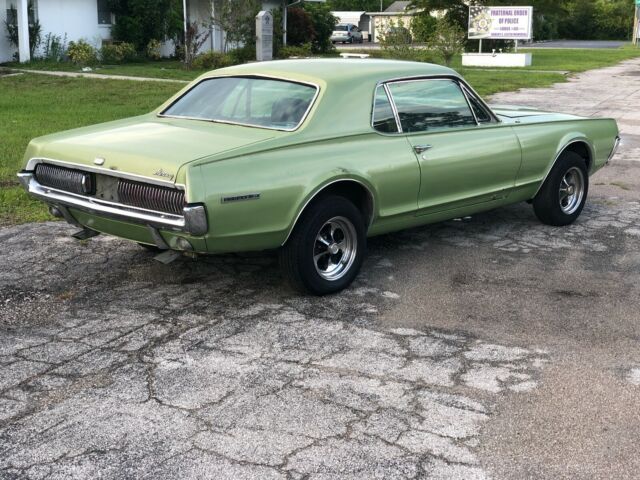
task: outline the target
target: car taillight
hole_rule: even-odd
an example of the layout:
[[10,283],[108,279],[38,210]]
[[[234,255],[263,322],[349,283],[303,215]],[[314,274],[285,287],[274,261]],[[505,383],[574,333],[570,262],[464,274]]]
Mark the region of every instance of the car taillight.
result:
[[351,36],[351,32],[349,32],[346,34],[350,37]]

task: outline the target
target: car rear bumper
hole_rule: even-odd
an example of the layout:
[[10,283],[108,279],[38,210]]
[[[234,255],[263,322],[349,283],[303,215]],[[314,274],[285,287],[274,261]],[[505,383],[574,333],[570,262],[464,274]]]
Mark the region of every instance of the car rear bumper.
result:
[[97,216],[145,226],[154,229],[160,229],[185,233],[196,236],[205,235],[208,231],[206,211],[203,205],[186,205],[181,215],[153,211],[117,203],[109,202],[86,196],[76,194],[41,185],[35,177],[34,172],[24,171],[17,174],[19,180],[28,193],[57,209],[68,222],[73,223],[74,217],[69,214],[69,208]]

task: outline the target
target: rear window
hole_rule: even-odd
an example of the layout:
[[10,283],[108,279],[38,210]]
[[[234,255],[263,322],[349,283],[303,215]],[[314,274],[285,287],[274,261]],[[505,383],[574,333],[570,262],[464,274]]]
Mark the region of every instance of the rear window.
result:
[[334,31],[347,31],[348,29],[348,25],[337,25]]
[[290,130],[298,127],[303,120],[312,103],[318,87],[282,80],[248,77],[220,77],[205,80],[199,83],[162,112],[163,116],[190,118],[215,122],[230,123],[266,128]]

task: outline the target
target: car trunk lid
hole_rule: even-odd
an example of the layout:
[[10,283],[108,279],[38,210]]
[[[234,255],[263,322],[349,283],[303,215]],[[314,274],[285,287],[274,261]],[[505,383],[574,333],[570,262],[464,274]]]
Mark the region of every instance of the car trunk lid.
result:
[[128,120],[93,126],[61,133],[42,138],[42,148],[38,148],[39,138],[34,143],[34,148],[29,151],[29,156],[50,159],[72,164],[79,167],[86,166],[130,174],[162,181],[175,182],[180,168],[193,161],[206,157],[216,155],[249,145],[267,141],[281,133],[270,130],[184,119],[160,118],[145,116],[134,121]]

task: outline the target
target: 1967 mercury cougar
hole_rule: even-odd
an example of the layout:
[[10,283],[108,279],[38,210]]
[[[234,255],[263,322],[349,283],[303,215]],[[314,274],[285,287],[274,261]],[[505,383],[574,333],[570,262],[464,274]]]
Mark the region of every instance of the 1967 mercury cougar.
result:
[[474,213],[517,202],[530,201],[539,220],[554,227],[571,224],[580,214],[587,198],[589,177],[611,159],[620,141],[615,120],[587,118],[511,106],[490,108],[454,70],[430,64],[379,60],[318,59],[267,62],[226,68],[203,75],[150,114],[37,138],[29,144],[20,180],[29,193],[49,204],[52,213],[83,229],[76,235],[87,239],[100,231],[162,250],[198,253],[235,252],[278,248],[283,271],[294,286],[317,295],[335,292],[347,287],[357,274],[365,257],[366,237]]

